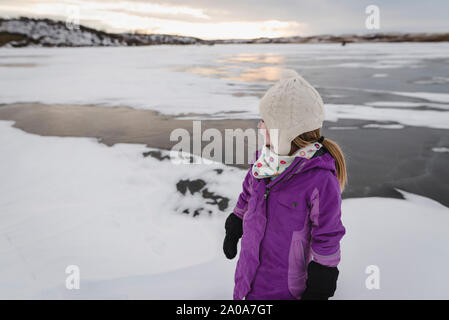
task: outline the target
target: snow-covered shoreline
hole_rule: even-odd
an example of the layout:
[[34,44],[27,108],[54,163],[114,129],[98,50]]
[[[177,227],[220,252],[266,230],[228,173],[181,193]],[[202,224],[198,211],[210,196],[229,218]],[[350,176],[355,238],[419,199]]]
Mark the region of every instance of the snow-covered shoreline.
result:
[[[221,242],[224,234],[223,223],[234,203],[245,171],[217,163],[210,165],[174,165],[169,161],[150,156],[144,157],[143,153],[156,150],[141,145],[121,144],[108,147],[91,138],[44,137],[27,133],[12,127],[12,121],[0,121],[0,230],[0,298],[71,298],[230,299],[232,295],[234,261],[226,261],[221,251]],[[343,218],[348,231],[342,244],[343,255],[337,299],[415,299],[448,298],[446,271],[449,267],[446,229],[449,224],[449,209],[430,199],[403,192],[405,199],[369,198],[347,199],[343,201]],[[177,191],[176,184],[181,180],[203,179],[208,191],[229,199],[228,206],[223,211],[215,204],[207,204],[201,193],[187,191],[184,195]],[[69,291],[65,287],[65,266],[75,264],[81,268],[81,289]],[[381,290],[365,289],[365,270],[368,265],[377,265],[381,272]],[[193,217],[192,211],[200,206],[207,208],[199,216]],[[189,214],[184,213],[185,209],[191,209]]]

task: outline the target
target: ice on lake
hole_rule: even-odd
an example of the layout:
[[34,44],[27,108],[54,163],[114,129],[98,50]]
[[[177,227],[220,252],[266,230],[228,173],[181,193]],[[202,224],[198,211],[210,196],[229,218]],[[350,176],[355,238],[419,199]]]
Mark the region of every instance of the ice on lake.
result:
[[[395,122],[405,125],[444,128],[448,127],[449,92],[446,81],[440,79],[448,79],[449,43],[377,43],[373,44],[350,44],[344,47],[338,44],[231,45],[199,46],[159,46],[103,48],[44,48],[0,49],[0,103],[31,102],[112,106],[128,106],[141,109],[153,109],[163,113],[206,118],[210,116],[217,119],[258,117],[258,100],[272,83],[277,80],[281,68],[292,68],[296,70],[318,88],[328,106],[327,120],[334,121],[347,118],[383,121],[389,117]],[[390,100],[392,105],[375,105]],[[397,111],[398,105],[406,110]],[[413,108],[418,103],[422,108]]]

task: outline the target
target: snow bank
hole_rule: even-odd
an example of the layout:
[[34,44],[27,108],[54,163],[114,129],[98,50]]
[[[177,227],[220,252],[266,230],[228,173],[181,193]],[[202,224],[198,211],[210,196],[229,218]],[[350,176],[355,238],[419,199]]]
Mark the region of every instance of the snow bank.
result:
[[[232,298],[233,274],[236,261],[227,261],[221,251],[224,232],[223,223],[238,194],[245,171],[215,163],[210,165],[179,165],[142,154],[153,150],[141,145],[120,144],[110,147],[100,144],[95,139],[47,137],[28,134],[12,127],[12,122],[0,121],[0,241],[0,298],[123,298],[228,299]],[[337,298],[449,298],[448,288],[449,249],[446,245],[448,241],[449,209],[432,200],[404,192],[405,200],[378,198],[349,199],[343,201],[343,219],[348,231],[341,246],[343,254]],[[228,208],[222,211],[215,204],[206,204],[199,193],[181,195],[176,186],[179,180],[203,179],[208,191],[230,199]],[[65,287],[65,268],[69,265],[79,265],[81,272],[81,289],[68,291]],[[365,269],[369,264],[380,267],[380,290],[368,290],[365,286]],[[183,213],[185,209],[193,209],[204,205],[212,213],[202,212],[198,217]]]
[[363,128],[372,128],[389,129],[400,129],[404,128],[404,126],[399,124],[366,124],[368,125],[363,125]]
[[388,74],[384,73],[376,73],[371,76],[374,78],[385,78],[389,76]]
[[[348,199],[343,201],[343,222],[348,231],[343,241],[342,258],[340,269],[339,288],[335,298],[344,299],[449,299],[448,287],[449,281],[447,274],[449,250],[447,243],[449,239],[447,228],[449,224],[449,209],[430,199],[401,191],[404,195],[406,200],[378,198]],[[365,282],[368,275],[364,272],[369,265],[376,265],[380,271],[380,289],[366,290]]]
[[438,152],[449,152],[449,148],[447,147],[435,147],[431,149],[433,150],[431,151]]
[[[208,181],[208,190],[233,199],[236,191],[229,189],[229,185],[239,185],[245,172],[218,164],[205,166],[195,165],[173,165],[168,161],[161,161],[141,155],[149,149],[141,145],[116,145],[110,148],[88,138],[62,138],[31,135],[10,127],[11,123],[1,121],[0,130],[0,174],[2,178],[0,186],[0,297],[38,297],[41,291],[64,283],[66,266],[73,264],[80,266],[83,280],[107,280],[139,275],[149,275],[181,269],[207,262],[220,255],[224,218],[228,211],[222,212],[216,206],[208,205],[213,214],[202,214],[196,217],[182,213],[185,209],[196,208],[199,199],[197,194],[184,196],[177,192],[176,185],[179,180],[193,177]],[[225,169],[227,173],[219,174],[213,169]]]
[[339,104],[326,104],[326,120],[331,121],[337,121],[340,119],[359,119],[363,120],[392,121],[405,125],[412,126],[423,126],[432,128],[449,129],[449,112],[442,111],[426,110],[396,109],[398,108],[379,108],[361,105]]

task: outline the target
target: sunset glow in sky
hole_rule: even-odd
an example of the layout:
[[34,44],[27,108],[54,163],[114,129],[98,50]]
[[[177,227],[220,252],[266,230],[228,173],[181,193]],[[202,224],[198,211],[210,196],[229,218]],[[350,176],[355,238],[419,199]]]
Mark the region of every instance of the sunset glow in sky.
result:
[[[366,18],[365,9],[373,1],[355,0],[334,1],[330,0],[258,0],[228,0],[224,1],[202,0],[171,0],[161,1],[129,0],[125,1],[99,0],[0,0],[0,17],[16,17],[21,16],[59,19],[57,20],[78,19],[81,24],[95,28],[113,32],[126,32],[133,31],[151,33],[180,34],[208,39],[270,37],[319,34],[360,33],[369,32],[365,28],[364,22]],[[449,32],[447,18],[444,12],[449,12],[449,1],[405,1],[401,0],[393,1],[380,0],[376,3],[380,8],[382,32],[396,31],[407,32]]]

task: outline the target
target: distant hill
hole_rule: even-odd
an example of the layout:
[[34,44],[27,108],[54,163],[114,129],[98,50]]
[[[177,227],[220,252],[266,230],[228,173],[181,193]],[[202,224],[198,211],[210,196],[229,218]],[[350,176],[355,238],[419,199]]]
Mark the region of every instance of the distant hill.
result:
[[134,46],[168,44],[186,45],[191,44],[236,44],[243,43],[247,44],[256,43],[348,43],[371,42],[432,42],[449,41],[449,33],[377,33],[361,35],[352,34],[335,36],[331,35],[323,35],[304,37],[297,36],[289,37],[244,39],[212,40],[204,40],[194,37],[160,34],[109,33],[82,26],[78,28],[70,28],[65,22],[46,19],[35,19],[22,17],[13,19],[0,19],[0,46],[17,47],[33,46],[50,47],[109,46]]
[[214,43],[221,44],[230,43],[350,43],[373,42],[438,42],[449,41],[449,33],[373,33],[371,34],[367,34],[359,35],[355,34],[341,35],[322,35],[303,37],[298,36],[288,37],[267,38],[245,39],[214,40]]
[[174,35],[154,34],[132,34],[126,33],[120,34],[108,33],[83,26],[75,29],[67,26],[65,22],[46,19],[33,19],[24,17],[15,19],[0,19],[0,46],[22,47],[27,46],[58,47],[102,46],[133,46],[163,44],[199,44],[205,42],[198,38]]

